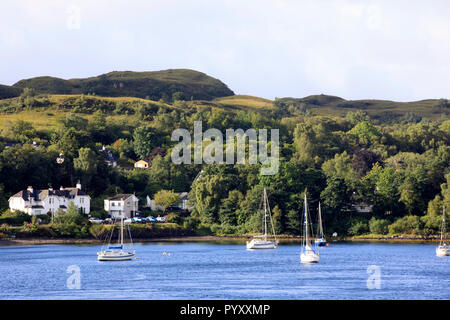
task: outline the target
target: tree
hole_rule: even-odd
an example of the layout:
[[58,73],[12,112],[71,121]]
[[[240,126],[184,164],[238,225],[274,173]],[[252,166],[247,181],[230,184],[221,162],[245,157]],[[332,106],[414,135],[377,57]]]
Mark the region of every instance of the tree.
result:
[[90,185],[92,178],[97,172],[97,157],[94,151],[88,148],[80,148],[78,151],[79,157],[74,159],[74,168],[78,173],[81,179],[82,177],[85,184]]
[[239,215],[240,205],[244,198],[243,194],[238,190],[231,190],[229,194],[228,198],[224,199],[220,207],[219,212],[219,219],[222,224],[237,225],[237,216]]
[[152,138],[151,128],[148,126],[139,126],[141,127],[136,128],[133,135],[134,141],[134,150],[137,155],[142,159],[147,158],[151,151],[151,136]]
[[301,231],[301,216],[297,210],[290,210],[287,215],[286,218],[286,224],[285,222],[286,229],[289,233],[299,235]]
[[163,213],[165,214],[166,209],[169,207],[179,203],[180,201],[179,195],[177,194],[172,190],[161,190],[155,194],[154,199],[156,205],[164,207],[163,208]]
[[374,217],[373,216],[369,222],[369,228],[371,233],[374,234],[379,234],[384,235],[388,233],[389,231],[388,227],[390,223],[388,220],[384,219],[377,219]]

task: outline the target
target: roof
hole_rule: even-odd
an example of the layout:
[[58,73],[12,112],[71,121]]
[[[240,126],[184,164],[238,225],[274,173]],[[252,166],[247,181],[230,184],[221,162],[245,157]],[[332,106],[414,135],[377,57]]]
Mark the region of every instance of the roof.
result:
[[118,194],[114,196],[106,199],[107,200],[112,201],[117,200],[115,201],[120,200],[124,200],[129,198],[130,197],[134,196],[134,194]]
[[77,188],[64,188],[64,190],[51,190],[47,189],[41,190],[33,190],[33,192],[27,191],[29,190],[24,190],[20,191],[12,196],[12,198],[21,198],[25,201],[28,201],[32,199],[36,201],[43,201],[49,196],[53,196],[64,197],[72,200],[76,196],[89,196],[84,192]]
[[143,162],[148,164],[148,161],[144,160],[138,160],[140,161],[136,161],[135,164],[138,163],[142,163]]
[[113,151],[108,148],[100,148],[99,151],[105,153],[104,157],[105,161],[109,161],[113,162],[118,160],[118,157],[114,155]]

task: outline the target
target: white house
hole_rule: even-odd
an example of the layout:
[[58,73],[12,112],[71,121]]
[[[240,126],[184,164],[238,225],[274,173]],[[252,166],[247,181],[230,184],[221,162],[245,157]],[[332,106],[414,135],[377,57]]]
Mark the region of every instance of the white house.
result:
[[104,200],[104,210],[107,211],[111,218],[119,218],[121,217],[126,218],[130,218],[136,216],[138,209],[138,205],[139,199],[133,194],[119,194],[115,196]]
[[361,213],[368,213],[372,212],[373,206],[374,205],[368,205],[364,203],[359,203],[357,204],[353,204],[352,206],[355,210],[356,212]]
[[[180,201],[178,204],[173,206],[179,209],[184,210],[190,210],[194,207],[188,205],[188,192],[181,192],[183,193],[179,193]],[[146,199],[146,203],[145,207],[149,208],[153,211],[157,211],[158,210],[162,211],[163,210],[162,206],[156,205],[154,199],[154,197],[152,196],[147,195]]]
[[66,211],[68,205],[72,202],[83,212],[81,213],[89,214],[90,210],[90,196],[82,191],[80,182],[78,182],[75,188],[66,188],[62,187],[58,190],[54,190],[52,188],[41,190],[34,190],[32,186],[28,186],[27,190],[22,190],[9,198],[9,207],[11,211],[16,211],[16,210],[28,213],[30,215],[37,215],[51,213],[56,213],[60,209]]

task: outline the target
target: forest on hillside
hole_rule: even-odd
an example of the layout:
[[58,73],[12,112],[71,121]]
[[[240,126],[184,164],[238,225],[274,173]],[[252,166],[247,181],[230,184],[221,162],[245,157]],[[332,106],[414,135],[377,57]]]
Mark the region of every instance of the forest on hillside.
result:
[[[100,99],[87,95],[75,95],[66,99],[56,107],[50,103],[54,97],[25,89],[19,98],[0,100],[0,113],[14,115],[27,110],[34,110],[44,119],[38,127],[30,121],[18,119],[3,121],[0,133],[0,209],[8,215],[8,197],[32,184],[35,189],[64,186],[74,186],[78,178],[91,197],[91,215],[104,218],[103,199],[118,193],[134,193],[142,199],[161,190],[188,192],[193,209],[189,214],[172,212],[172,221],[192,231],[199,230],[221,235],[254,233],[259,231],[261,220],[258,212],[263,188],[267,189],[277,234],[296,235],[300,233],[303,194],[307,193],[311,214],[314,218],[320,200],[326,233],[336,232],[341,235],[383,234],[436,234],[439,230],[443,206],[450,208],[450,121],[446,115],[436,119],[409,117],[398,118],[383,122],[361,109],[351,108],[342,116],[315,115],[305,104],[275,101],[271,108],[245,110],[222,107],[204,102],[188,101],[179,93],[158,101],[140,100],[116,100]],[[170,159],[171,149],[177,143],[170,140],[172,130],[184,128],[192,132],[194,121],[202,121],[204,130],[215,128],[225,133],[226,129],[280,129],[280,169],[274,176],[260,176],[260,164],[175,165]],[[157,147],[167,150],[166,157],[155,156],[149,169],[133,168],[134,161],[145,158]],[[118,166],[114,168],[106,164],[103,146],[112,151],[118,159]],[[371,207],[370,212],[358,212],[358,206]],[[55,113],[60,116],[53,124],[49,120]],[[61,153],[64,158],[62,165],[55,162]],[[202,174],[194,181],[202,169]]]

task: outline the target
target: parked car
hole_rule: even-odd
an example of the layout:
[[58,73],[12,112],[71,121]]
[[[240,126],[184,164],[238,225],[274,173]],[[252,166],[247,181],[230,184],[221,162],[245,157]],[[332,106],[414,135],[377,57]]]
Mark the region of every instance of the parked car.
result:
[[104,222],[103,220],[95,217],[91,217],[90,219],[89,217],[89,221],[92,223],[100,224]]
[[132,218],[131,219],[132,223],[141,223],[145,222],[142,218],[138,217],[134,217]]
[[125,223],[123,224],[129,224],[134,223],[131,221],[133,220],[129,218],[127,220],[126,218],[123,222]]
[[151,216],[149,216],[143,219],[145,219],[145,222],[156,222],[157,220],[157,219]]
[[163,217],[158,216],[156,219],[158,222],[165,222],[166,218],[165,216]]

